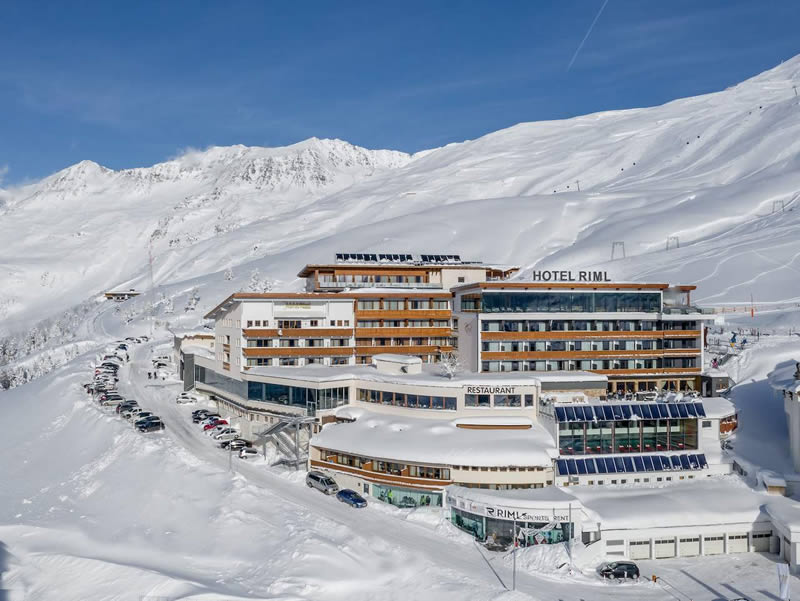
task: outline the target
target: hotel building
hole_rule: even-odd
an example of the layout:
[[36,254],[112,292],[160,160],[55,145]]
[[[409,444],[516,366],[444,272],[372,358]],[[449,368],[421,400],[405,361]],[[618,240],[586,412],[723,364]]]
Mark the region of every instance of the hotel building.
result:
[[454,317],[460,356],[469,369],[479,372],[574,370],[592,371],[608,376],[610,392],[628,393],[662,390],[700,390],[700,376],[703,368],[704,322],[709,316],[690,304],[690,293],[695,286],[670,286],[666,284],[501,281],[466,284],[454,287]]

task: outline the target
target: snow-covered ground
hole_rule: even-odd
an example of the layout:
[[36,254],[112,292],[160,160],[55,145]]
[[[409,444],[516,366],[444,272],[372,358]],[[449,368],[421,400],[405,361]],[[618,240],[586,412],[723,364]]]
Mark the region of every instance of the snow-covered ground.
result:
[[[7,430],[0,440],[0,540],[5,546],[8,567],[3,580],[12,601],[182,599],[217,601],[237,599],[324,600],[392,599],[483,600],[667,600],[675,597],[661,586],[647,581],[624,585],[602,582],[594,572],[599,557],[578,553],[574,575],[564,571],[557,546],[542,557],[520,557],[516,593],[505,590],[512,582],[510,558],[476,547],[470,537],[452,527],[438,510],[402,510],[374,501],[364,510],[355,510],[305,487],[302,473],[273,469],[262,460],[249,463],[221,452],[188,418],[193,407],[173,403],[179,382],[147,380],[146,373],[151,357],[170,349],[166,331],[156,330],[159,341],[135,346],[131,363],[121,371],[120,390],[164,417],[168,427],[162,434],[139,435],[128,423],[94,404],[79,385],[88,379],[92,355],[84,354],[57,371],[0,396]],[[752,554],[641,563],[644,577],[655,574],[695,599],[726,599],[738,591],[754,600],[774,599],[775,565],[772,557]],[[143,331],[145,321],[123,326],[110,306],[92,322],[92,335],[98,344]]]
[[[482,550],[433,510],[399,510],[376,502],[358,511],[305,488],[301,474],[271,469],[263,462],[231,461],[187,420],[191,408],[173,404],[178,383],[148,381],[144,373],[152,350],[170,343],[166,328],[199,328],[205,311],[248,282],[254,268],[284,287],[300,287],[295,275],[306,262],[329,261],[336,251],[456,252],[470,259],[522,264],[524,274],[533,267],[594,267],[607,269],[613,278],[698,284],[697,298],[717,303],[772,302],[784,306],[779,312],[729,316],[727,327],[760,327],[771,332],[725,365],[739,384],[730,394],[741,415],[733,451],[746,463],[785,473],[789,468],[783,408],[764,379],[780,362],[800,358],[798,298],[800,110],[791,86],[800,78],[800,57],[723,92],[647,109],[596,114],[565,121],[523,124],[478,139],[416,155],[359,149],[341,141],[311,140],[283,149],[215,148],[144,169],[113,172],[88,161],[20,189],[0,191],[4,251],[0,263],[0,344],[12,371],[30,367],[40,378],[0,394],[4,431],[0,446],[0,569],[12,601],[183,599],[357,600],[361,599],[546,600],[675,600],[675,594],[649,582],[621,586],[602,582],[593,574],[594,556],[573,575],[564,574],[556,547],[548,557],[522,556],[516,592],[512,592],[509,558]],[[772,557],[751,554],[642,563],[643,575],[657,574],[693,599],[775,599],[775,569]],[[122,391],[163,416],[169,428],[161,434],[139,435],[124,421],[94,405],[79,386],[89,378],[89,362],[110,340],[150,332],[149,301],[156,301],[156,343],[138,346],[121,382]],[[119,305],[96,301],[99,292],[114,287],[147,289],[151,248],[155,291]],[[613,241],[625,241],[627,259],[608,261]],[[669,236],[677,236],[681,248],[664,249]]]

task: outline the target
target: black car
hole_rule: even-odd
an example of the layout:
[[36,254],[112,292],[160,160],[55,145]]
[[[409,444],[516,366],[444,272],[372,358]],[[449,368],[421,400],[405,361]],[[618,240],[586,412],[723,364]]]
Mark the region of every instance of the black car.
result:
[[158,418],[154,420],[145,420],[144,422],[137,426],[139,432],[145,433],[163,430],[165,429],[165,424]]
[[235,451],[241,450],[243,448],[248,448],[252,447],[252,443],[244,439],[238,438],[228,441],[223,441],[219,446],[223,449]]
[[196,416],[193,416],[193,422],[195,423],[199,423],[205,420],[210,417],[214,417],[218,419],[222,419],[220,415],[215,413],[209,413],[205,414],[201,414]]
[[638,566],[635,563],[627,561],[619,561],[617,562],[610,562],[602,564],[599,569],[599,573],[603,578],[626,579],[639,579],[640,573]]

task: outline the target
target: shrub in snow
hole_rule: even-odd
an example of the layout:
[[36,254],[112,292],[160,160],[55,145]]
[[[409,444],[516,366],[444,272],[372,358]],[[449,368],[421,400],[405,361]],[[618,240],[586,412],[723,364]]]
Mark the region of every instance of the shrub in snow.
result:
[[224,277],[226,281],[231,281],[233,278],[233,272],[231,268],[230,267],[226,269],[224,273]]
[[457,353],[453,351],[443,351],[440,355],[440,360],[439,364],[442,375],[452,379],[461,368],[460,360]]
[[248,285],[248,289],[250,292],[263,293],[272,291],[273,287],[272,281],[266,277],[262,277],[258,269],[256,269],[251,273],[251,277]]

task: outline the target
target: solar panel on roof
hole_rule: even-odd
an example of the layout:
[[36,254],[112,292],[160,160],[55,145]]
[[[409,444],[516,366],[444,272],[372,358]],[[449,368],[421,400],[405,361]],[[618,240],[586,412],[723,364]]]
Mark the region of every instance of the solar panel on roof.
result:
[[677,405],[680,417],[683,418],[688,418],[688,411],[686,407],[686,404],[682,403],[681,403]]
[[687,455],[680,455],[679,457],[679,461],[682,468],[687,470],[691,469]]
[[580,406],[575,406],[576,421],[590,421],[586,414],[586,407]]
[[566,460],[562,459],[557,459],[556,462],[559,475],[568,475],[568,472]]
[[593,458],[587,458],[585,461],[586,469],[587,473],[591,474],[595,474],[596,472],[595,462]]
[[615,457],[614,460],[615,465],[617,473],[623,473],[626,471],[624,462],[622,457]]
[[564,407],[556,407],[556,418],[558,422],[565,422],[567,421],[566,414]]
[[567,464],[568,470],[570,475],[576,475],[577,471],[574,459],[569,459],[568,461],[567,459]]
[[674,455],[670,457],[670,459],[672,468],[677,469],[681,469],[681,462],[679,457]]
[[680,417],[676,405],[672,404],[668,404],[667,407],[669,411],[669,417],[672,418],[678,418]]
[[706,412],[705,412],[703,404],[700,402],[695,402],[694,404],[696,412],[699,418],[700,417],[706,417]]
[[623,419],[630,419],[632,415],[631,405],[623,405],[620,407],[623,417]]
[[651,419],[653,418],[651,405],[647,404],[645,404],[641,406],[641,410],[642,416],[646,419]]
[[576,465],[578,473],[579,474],[586,474],[587,472],[586,468],[585,461],[581,459],[577,459],[579,460],[576,460]]
[[565,409],[566,413],[567,421],[571,422],[576,421],[575,411],[573,407],[566,406]]
[[656,405],[657,408],[659,413],[659,417],[662,418],[667,418],[669,417],[669,413],[668,408],[666,404],[661,403]]
[[615,405],[613,406],[612,407],[613,419],[616,420],[621,420],[622,418],[622,410],[620,406],[619,405]]
[[[608,473],[616,473],[617,471],[615,463],[613,459],[614,458],[605,458],[604,460],[607,472]],[[599,458],[598,461],[600,461]]]
[[689,417],[697,417],[696,411],[694,405],[694,403],[685,403],[684,406],[685,406],[688,413]]
[[636,417],[642,418],[644,417],[643,412],[644,405],[635,404],[631,406],[631,407],[633,415],[638,416]]
[[662,471],[664,468],[661,461],[661,457],[659,456],[655,456],[651,458],[654,471]]
[[625,467],[625,471],[628,472],[633,472],[635,471],[633,461],[631,457],[626,456],[622,458]]
[[633,458],[633,460],[636,471],[641,472],[645,471],[644,462],[643,464],[643,459],[641,456],[637,456]]
[[689,456],[688,454],[688,459],[689,465],[691,469],[699,469],[699,462],[696,455],[692,454],[690,454]]
[[653,461],[652,457],[648,456],[644,456],[643,455],[642,460],[644,464],[645,471],[654,471],[653,462]]
[[605,462],[603,458],[597,458],[595,462],[596,464],[597,469],[597,473],[602,474],[608,473],[607,472]]
[[705,468],[708,467],[708,464],[704,454],[698,454],[697,457],[699,464],[701,468]]

